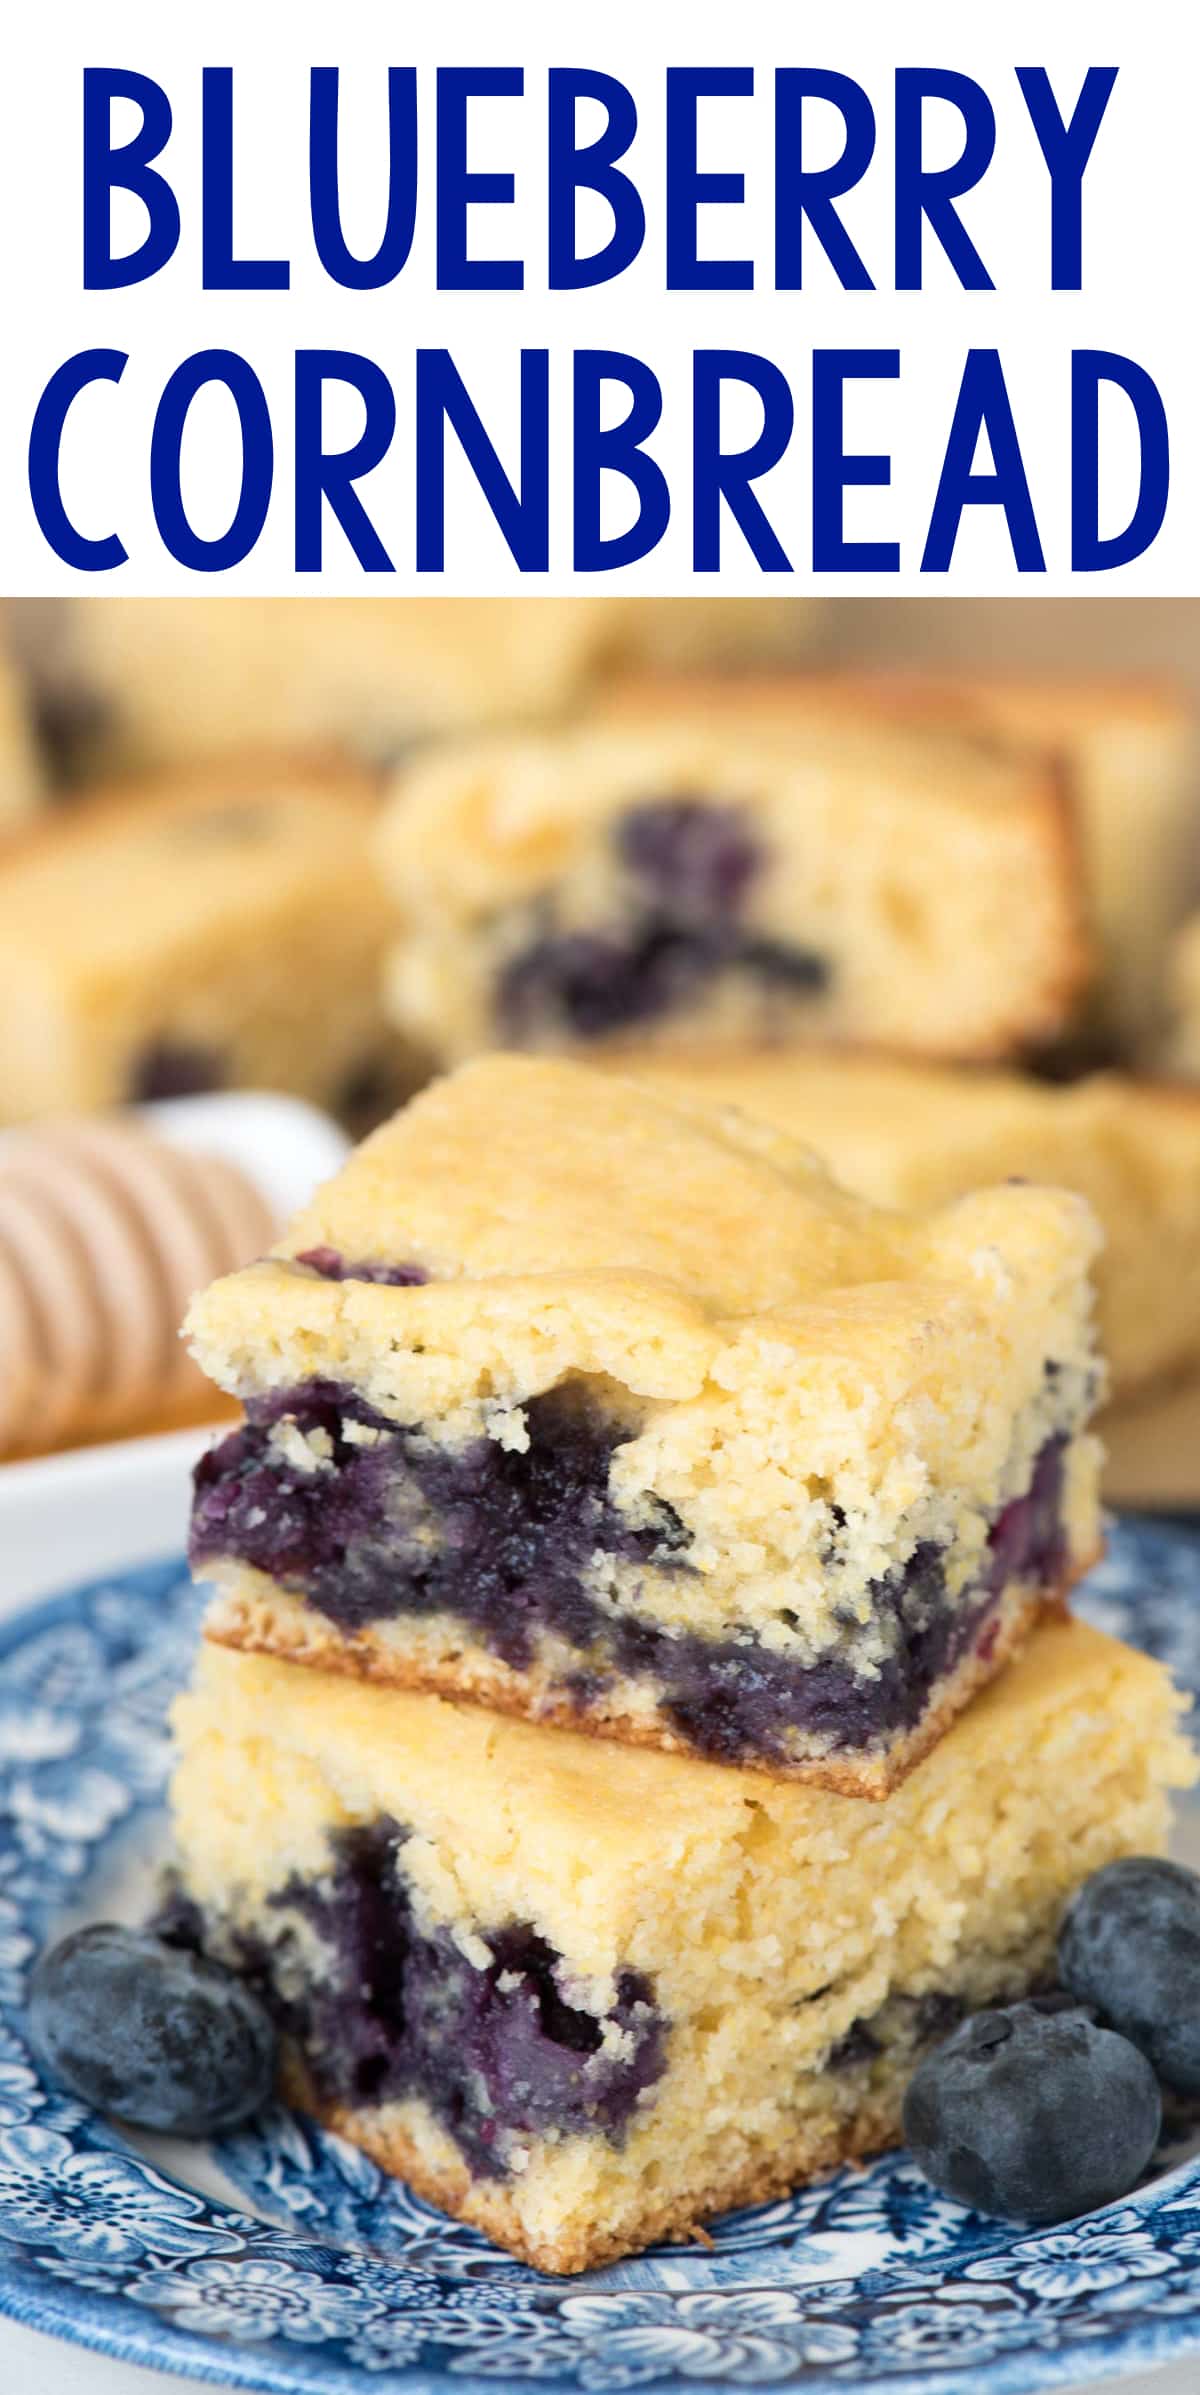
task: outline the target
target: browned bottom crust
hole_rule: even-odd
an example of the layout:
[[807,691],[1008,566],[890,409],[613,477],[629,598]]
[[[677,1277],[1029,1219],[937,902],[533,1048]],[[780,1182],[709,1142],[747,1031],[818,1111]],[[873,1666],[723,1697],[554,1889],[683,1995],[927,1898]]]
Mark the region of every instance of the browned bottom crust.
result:
[[895,2085],[886,2092],[872,2091],[853,2115],[834,2127],[809,2128],[769,2156],[756,2156],[718,2180],[667,2192],[648,2187],[640,2210],[619,2227],[574,2227],[560,2235],[532,2236],[522,2223],[514,2197],[502,2181],[476,2180],[465,2163],[433,2159],[411,2136],[365,2109],[323,2104],[316,2099],[302,2062],[292,2053],[282,2073],[284,2099],[368,2155],[383,2171],[403,2181],[420,2197],[475,2228],[534,2269],[552,2275],[574,2275],[644,2250],[652,2244],[702,2239],[704,2222],[724,2212],[774,2201],[843,2164],[875,2155],[901,2142],[901,2109],[909,2072],[898,2073]]
[[[371,1629],[346,1636],[304,1601],[280,1591],[263,1574],[241,1573],[236,1586],[221,1590],[205,1621],[205,1634],[212,1642],[387,1686],[414,1689],[533,1721],[541,1726],[676,1754],[697,1755],[701,1752],[665,1720],[631,1715],[610,1699],[580,1707],[562,1687],[537,1685],[482,1648],[402,1651]],[[1052,1592],[1018,1585],[1005,1592],[984,1647],[974,1647],[939,1689],[936,1700],[913,1730],[884,1750],[856,1758],[829,1753],[738,1764],[773,1778],[805,1782],[858,1798],[882,1802],[935,1745],[980,1688],[1017,1654],[1043,1612],[1061,1609],[1072,1586],[1098,1559],[1098,1554],[1074,1561]]]

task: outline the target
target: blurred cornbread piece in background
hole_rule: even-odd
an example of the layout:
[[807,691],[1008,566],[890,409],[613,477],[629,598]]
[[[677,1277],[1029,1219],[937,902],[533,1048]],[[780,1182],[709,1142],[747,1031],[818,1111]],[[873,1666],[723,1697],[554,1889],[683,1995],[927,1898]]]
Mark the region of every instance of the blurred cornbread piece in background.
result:
[[675,667],[720,666],[800,655],[817,614],[812,602],[791,599],[650,601],[607,597],[563,600],[420,599],[156,599],[10,602],[9,633],[29,677],[36,713],[54,770],[64,779],[182,764],[253,745],[339,749],[376,764],[393,760],[416,740],[493,721],[546,715],[572,702],[598,675],[661,660]]
[[[974,730],[1006,741],[1049,748],[1066,763],[1077,808],[1086,888],[1099,951],[1100,974],[1091,1009],[1096,1035],[1123,1052],[1144,1052],[1161,1018],[1165,946],[1200,881],[1200,752],[1195,705],[1180,687],[1147,679],[1057,679],[1002,672],[942,674],[880,670],[764,677],[738,694],[739,709],[751,699],[763,718],[807,738],[814,723],[881,717],[897,724]],[[661,702],[661,689],[633,681],[613,694],[613,705],[624,715]],[[679,709],[694,712],[698,695],[679,687],[675,695]],[[727,695],[715,684],[703,693],[705,705],[722,708]]]
[[1200,917],[1199,913],[1190,918],[1177,934],[1166,963],[1168,1023],[1167,1051],[1170,1067],[1189,1081],[1200,1080]]
[[1001,1072],[960,1072],[879,1058],[807,1053],[664,1057],[626,1052],[613,1061],[679,1102],[725,1103],[813,1145],[842,1183],[882,1204],[911,1208],[939,1204],[974,1188],[1015,1177],[1067,1186],[1088,1197],[1106,1235],[1096,1270],[1101,1337],[1115,1399],[1200,1361],[1200,1094],[1108,1073],[1059,1088]]
[[998,1057],[1055,1037],[1073,1017],[1090,972],[1071,819],[1052,759],[961,734],[847,719],[799,724],[729,690],[717,702],[711,678],[685,703],[675,682],[634,721],[584,717],[563,730],[493,736],[425,752],[398,775],[376,846],[403,915],[388,982],[394,1022],[445,1060],[495,1046],[552,1048],[634,1037],[668,1045],[685,1037],[727,1046],[750,1039],[848,1041],[951,1056]]
[[371,866],[368,837],[374,813],[373,785],[352,766],[321,773],[266,758],[196,774],[108,790],[15,844],[0,864],[0,1119],[227,1087],[288,1090],[335,1110],[353,1110],[355,1086],[391,1071],[396,1047],[382,1021],[378,984],[389,911]]
[[268,1245],[276,1228],[268,1202],[245,1174],[226,1159],[182,1151],[149,1134],[137,1121],[115,1117],[68,1118],[9,1134],[0,1146],[0,1455],[31,1454],[59,1445],[213,1416],[213,1393],[179,1339],[179,1326],[190,1297],[216,1274],[250,1261]]
[[42,776],[24,690],[8,657],[0,651],[0,840],[27,821],[37,810],[43,795]]
[[1193,1370],[1187,1377],[1158,1386],[1133,1401],[1108,1409],[1102,1420],[1105,1451],[1104,1491],[1107,1501],[1116,1506],[1156,1510],[1193,1512],[1200,1508],[1200,1371]]

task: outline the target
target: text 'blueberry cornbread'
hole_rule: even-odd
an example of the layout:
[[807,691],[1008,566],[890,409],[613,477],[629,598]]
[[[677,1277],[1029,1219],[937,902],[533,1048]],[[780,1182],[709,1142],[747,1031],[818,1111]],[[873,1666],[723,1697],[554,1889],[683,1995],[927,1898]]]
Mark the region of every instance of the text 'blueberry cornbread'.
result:
[[1100,1221],[1105,1243],[1096,1268],[1100,1341],[1116,1399],[1200,1360],[1200,1104],[1192,1093],[1170,1085],[1102,1073],[1061,1087],[999,1071],[963,1071],[878,1057],[796,1050],[719,1054],[622,1051],[613,1064],[679,1100],[730,1104],[813,1145],[841,1182],[882,1204],[905,1208],[933,1206],[981,1185],[1016,1176],[1075,1189],[1087,1198]]
[[285,760],[247,759],[219,770],[127,786],[93,799],[20,842],[0,864],[0,1120],[177,1095],[224,1086],[281,1088],[349,1113],[364,1078],[387,1070],[399,1046],[382,1020],[377,980],[389,911],[370,867],[368,838],[374,811],[374,786],[352,767],[322,771]]
[[1085,1428],[1099,1389],[1089,1272],[1099,1235],[1086,1203],[1061,1191],[1008,1187],[979,1192],[929,1216],[888,1214],[838,1189],[813,1156],[783,1133],[565,1061],[494,1057],[435,1085],[361,1147],[267,1260],[212,1285],[187,1318],[197,1360],[247,1411],[246,1425],[201,1460],[193,1517],[193,1562],[222,1591],[209,1632],[228,1641],[671,1749],[696,1751],[881,1797],[1097,1551],[1096,1447]]
[[290,2042],[287,2091],[424,2193],[546,2271],[573,2271],[691,2228],[716,2210],[776,2196],[843,2159],[897,2141],[903,2090],[918,2057],[966,2012],[1046,1984],[1064,1901],[1096,1869],[1119,1855],[1162,1850],[1169,1790],[1193,1776],[1163,1669],[1080,1624],[1049,1622],[883,1807],[685,1759],[610,1751],[426,1696],[341,1682],[275,1660],[208,1649],[178,1715],[175,1829],[192,1933],[265,1991]]
[[400,1029],[449,1061],[489,1047],[564,1048],[615,1037],[846,1040],[953,1056],[1000,1056],[1055,1035],[1070,1018],[1087,971],[1072,828],[1053,761],[960,736],[840,722],[793,729],[738,701],[734,682],[717,710],[673,697],[635,723],[592,721],[539,737],[496,738],[417,759],[401,777],[379,831],[378,854],[405,917],[390,965],[390,1005]]

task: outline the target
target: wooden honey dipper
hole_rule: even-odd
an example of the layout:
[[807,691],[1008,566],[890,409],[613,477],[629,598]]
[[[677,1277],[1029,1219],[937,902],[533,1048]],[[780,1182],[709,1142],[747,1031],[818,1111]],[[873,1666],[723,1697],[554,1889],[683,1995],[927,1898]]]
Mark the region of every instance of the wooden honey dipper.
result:
[[0,1455],[28,1454],[137,1429],[161,1427],[220,1410],[218,1401],[178,1339],[179,1324],[190,1297],[211,1279],[253,1259],[269,1245],[277,1228],[269,1204],[241,1169],[219,1157],[185,1152],[152,1135],[131,1118],[69,1118],[9,1134],[0,1148]]

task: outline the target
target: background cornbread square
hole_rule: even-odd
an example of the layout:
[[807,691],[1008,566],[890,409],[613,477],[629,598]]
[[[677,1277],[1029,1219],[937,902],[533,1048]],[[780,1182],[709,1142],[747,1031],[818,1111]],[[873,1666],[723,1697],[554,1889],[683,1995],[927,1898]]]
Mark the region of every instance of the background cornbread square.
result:
[[1071,1021],[1090,972],[1071,823],[1054,762],[962,735],[867,724],[815,723],[800,741],[730,682],[711,708],[698,684],[681,701],[674,686],[635,720],[582,717],[563,730],[482,739],[418,756],[400,776],[379,830],[378,853],[402,915],[388,980],[391,1011],[405,1034],[449,1061],[488,1047],[582,1047],[620,1036],[729,1045],[750,1038],[844,1040],[952,1056],[999,1056],[1055,1036]]
[[12,1119],[222,1086],[286,1089],[336,1109],[358,1077],[399,1052],[381,1017],[378,981],[388,910],[370,869],[368,840],[375,804],[373,785],[353,767],[304,768],[282,759],[248,758],[235,765],[107,790],[34,831],[5,857],[0,880],[0,1118]]
[[11,662],[0,649],[0,841],[25,824],[37,811],[44,797],[43,777],[32,724],[21,683]]
[[1173,1069],[1188,1081],[1200,1080],[1200,917],[1199,913],[1189,917],[1177,934],[1166,961],[1169,1022],[1168,1058]]
[[1015,1177],[1070,1187],[1086,1197],[1100,1221],[1105,1242],[1096,1262],[1100,1339],[1115,1400],[1200,1360],[1200,1103],[1184,1089],[1109,1073],[1058,1086],[995,1071],[960,1072],[874,1056],[748,1050],[736,1055],[681,1054],[670,1058],[628,1050],[612,1062],[672,1096],[732,1105],[813,1145],[840,1181],[884,1205],[913,1208],[940,1204],[972,1188]]
[[[1180,685],[1147,677],[1041,675],[1000,670],[856,670],[849,664],[841,671],[789,674],[756,679],[733,694],[714,681],[697,690],[678,683],[670,696],[679,713],[695,721],[753,707],[760,721],[806,745],[816,729],[872,720],[894,728],[956,729],[1021,749],[1040,748],[1061,760],[1077,822],[1089,920],[1096,937],[1097,978],[1088,1008],[1093,1040],[1145,1056],[1162,1026],[1164,948],[1200,878],[1196,819],[1200,788],[1200,722],[1194,702]],[[662,708],[663,686],[634,680],[613,691],[609,703],[618,719]]]
[[1096,1448],[1085,1427],[1100,1390],[1090,1273],[1099,1233],[1084,1201],[1057,1189],[996,1187],[923,1215],[883,1211],[835,1186],[810,1151],[776,1128],[562,1060],[492,1057],[432,1087],[362,1146],[262,1263],[212,1285],[188,1315],[195,1355],[219,1386],[247,1403],[248,1425],[198,1467],[192,1558],[221,1589],[212,1634],[335,1668],[434,1688],[615,1737],[796,1772],[881,1797],[1097,1551]]
[[672,667],[797,658],[812,632],[813,603],[793,599],[649,601],[624,597],[504,600],[459,598],[96,599],[7,602],[9,642],[22,662],[51,762],[64,779],[195,765],[198,761],[258,746],[341,751],[375,764],[392,762],[415,742],[482,723],[545,716],[567,707],[608,673],[661,661]]
[[209,1649],[179,1710],[174,1815],[181,1872],[211,1950],[252,1966],[280,2003],[293,2038],[288,2086],[308,2107],[426,2195],[546,2271],[575,2271],[691,2229],[715,2210],[774,2197],[841,2160],[897,2140],[903,2089],[918,2055],[963,2012],[1044,1984],[1063,1903],[1079,1882],[1117,1855],[1161,1850],[1170,1787],[1187,1784],[1194,1767],[1175,1729],[1176,1702],[1162,1668],[1079,1624],[1047,1624],[884,1807],[678,1758],[611,1754],[601,1746],[416,1695],[339,1682],[275,1661]]

